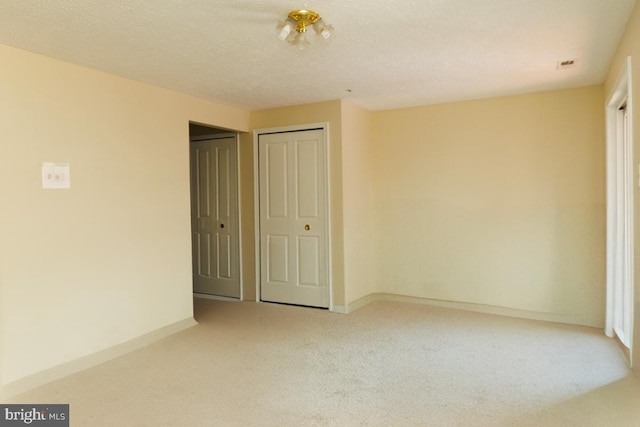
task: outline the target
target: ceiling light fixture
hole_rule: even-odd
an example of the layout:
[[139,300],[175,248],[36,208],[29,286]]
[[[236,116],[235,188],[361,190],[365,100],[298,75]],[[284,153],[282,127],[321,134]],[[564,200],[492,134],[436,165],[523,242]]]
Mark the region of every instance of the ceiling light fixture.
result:
[[287,41],[291,44],[296,46],[302,49],[311,44],[309,40],[306,36],[307,27],[312,27],[317,35],[327,39],[330,37],[333,30],[332,26],[325,23],[318,13],[310,10],[296,10],[289,13],[287,19],[278,26],[279,38],[282,41]]

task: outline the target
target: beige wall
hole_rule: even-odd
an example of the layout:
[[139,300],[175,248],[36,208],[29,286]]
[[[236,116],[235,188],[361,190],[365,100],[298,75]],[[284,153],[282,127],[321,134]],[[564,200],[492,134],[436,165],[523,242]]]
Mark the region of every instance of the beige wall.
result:
[[[2,385],[107,348],[192,317],[188,151],[188,120],[246,132],[249,128],[249,113],[0,45],[0,157],[3,161],[0,183],[2,202],[0,229],[0,316]],[[71,190],[42,190],[39,165],[45,161],[71,163]]]
[[347,305],[378,290],[377,269],[379,262],[376,258],[376,248],[378,231],[375,227],[374,184],[375,171],[373,157],[372,113],[361,108],[345,100],[342,104],[342,164],[344,243],[345,295]]
[[[342,176],[342,132],[341,101],[330,101],[318,103],[256,111],[251,113],[251,128],[255,130],[326,122],[329,123],[329,169],[331,230],[331,245],[332,269],[331,273],[333,292],[332,296],[333,304],[337,306],[345,306],[344,255]],[[241,166],[241,181],[246,182],[253,182],[253,163],[247,164],[249,156],[242,157],[244,162]],[[255,243],[254,236],[248,233],[243,233],[243,244],[245,248],[249,247],[254,248]],[[243,225],[253,220],[253,202],[251,211],[243,208]],[[243,270],[249,280],[251,273],[246,265]],[[242,197],[243,202],[247,201],[248,195]],[[255,284],[255,268],[252,268],[254,281]]]
[[253,133],[241,133],[239,139],[239,158],[240,168],[239,172],[240,188],[240,222],[242,247],[241,251],[242,267],[242,299],[248,301],[256,301],[255,237],[254,204],[253,159]]
[[378,236],[379,289],[395,294],[488,305],[556,315],[578,323],[602,326],[604,317],[605,251],[604,139],[602,87],[598,86],[578,89],[379,112],[374,114],[376,217]]
[[[632,91],[633,125],[633,150],[634,154],[633,165],[640,165],[640,88],[638,84],[640,80],[640,4],[637,4],[631,16],[625,33],[620,43],[606,80],[604,90],[605,99],[609,99],[613,89],[627,57],[632,56],[632,71],[631,78],[633,85]],[[640,375],[640,264],[638,255],[640,251],[640,188],[634,187],[634,207],[635,237],[634,241],[636,254],[635,261],[634,294],[635,298],[634,305],[634,333],[632,353],[633,357],[633,364],[635,372]]]

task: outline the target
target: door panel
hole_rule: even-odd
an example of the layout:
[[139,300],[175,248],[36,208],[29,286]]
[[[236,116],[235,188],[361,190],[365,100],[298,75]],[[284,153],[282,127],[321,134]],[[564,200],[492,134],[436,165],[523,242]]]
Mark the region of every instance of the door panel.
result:
[[286,143],[271,143],[265,145],[267,159],[266,166],[267,170],[266,175],[267,182],[266,186],[267,194],[266,192],[268,211],[268,219],[274,219],[278,218],[283,219],[288,219],[288,194],[287,187],[288,165],[287,161],[288,155],[288,147]]
[[298,264],[302,266],[299,270],[299,276],[298,280],[300,285],[313,286],[320,286],[319,275],[321,266],[318,263],[320,259],[319,252],[319,239],[316,237],[306,236],[298,237]]
[[297,189],[297,212],[299,218],[318,219],[319,188],[318,153],[319,149],[317,140],[310,141],[300,141],[296,142],[296,153],[297,157],[296,161],[298,182]]
[[260,290],[262,300],[327,308],[329,304],[326,203],[325,148],[324,129],[259,135],[258,146],[259,169],[260,237]]
[[268,246],[268,270],[267,275],[269,283],[277,282],[284,283],[288,283],[288,272],[289,268],[288,255],[289,251],[288,244],[288,236],[268,235],[267,238],[269,243]]
[[192,220],[193,272],[194,292],[236,298],[240,298],[238,217],[237,202],[237,177],[236,136],[217,138],[190,142],[192,197]]

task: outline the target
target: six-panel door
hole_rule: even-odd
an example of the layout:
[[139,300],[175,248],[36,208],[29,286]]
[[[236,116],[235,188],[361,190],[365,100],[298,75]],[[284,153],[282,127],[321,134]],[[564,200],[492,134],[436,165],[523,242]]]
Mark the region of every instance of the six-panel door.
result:
[[236,298],[240,298],[237,181],[236,136],[191,142],[192,232],[193,274],[194,292]]
[[325,167],[326,157],[324,130],[317,129],[303,131],[266,134],[259,135],[260,229],[260,282],[261,300],[327,308],[329,304],[327,256],[326,187]]

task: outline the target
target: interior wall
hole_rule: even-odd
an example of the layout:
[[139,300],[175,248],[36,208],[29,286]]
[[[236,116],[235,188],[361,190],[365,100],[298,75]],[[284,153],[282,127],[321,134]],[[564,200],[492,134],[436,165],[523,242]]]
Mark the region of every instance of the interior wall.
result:
[[378,282],[383,292],[410,296],[487,305],[557,315],[571,322],[596,326],[604,325],[605,289],[605,215],[603,91],[601,85],[587,88],[377,112],[373,114],[374,158],[378,246]]
[[[345,306],[344,255],[342,173],[342,131],[341,102],[340,100],[255,111],[251,112],[251,126],[253,130],[329,122],[329,170],[331,237],[331,274],[333,291],[332,296],[332,302],[334,306]],[[242,157],[241,172],[241,178],[243,182],[253,182],[253,146],[251,146],[251,163],[247,164],[249,157],[248,153]],[[255,248],[255,241],[254,236],[244,232],[242,240],[245,248]],[[254,221],[253,210],[243,209],[243,224]],[[245,194],[242,199],[244,203],[249,195]],[[253,268],[253,277],[255,283],[255,268]],[[250,193],[252,198],[254,193],[252,188]],[[247,190],[247,186],[243,186],[243,190]],[[242,146],[247,149],[247,143]]]
[[226,134],[233,133],[233,131],[194,123],[189,123],[189,132],[190,138],[206,136],[220,134]]
[[[604,88],[605,102],[609,98],[626,61],[627,57],[631,56],[632,62],[631,78],[632,82],[633,136],[633,165],[640,165],[640,86],[637,86],[640,82],[640,4],[637,4],[628,22],[626,30],[619,45],[605,82]],[[638,255],[640,251],[640,189],[636,186],[634,190],[634,245],[636,255],[634,261],[634,333],[632,345],[633,368],[636,374],[640,376],[640,263]],[[637,178],[638,171],[634,174]]]
[[375,227],[374,220],[375,211],[374,202],[374,182],[375,170],[373,163],[372,113],[347,101],[342,101],[342,164],[344,243],[345,297],[348,304],[377,291],[377,270],[379,262],[376,258],[376,248],[378,231]]
[[246,301],[257,301],[257,296],[256,292],[255,243],[254,202],[253,146],[253,132],[248,132],[239,134],[239,157],[240,217],[241,239],[242,279],[242,298]]
[[[5,384],[122,343],[158,329],[192,317],[190,235],[188,123],[192,121],[240,131],[249,130],[249,113],[5,46],[0,46],[0,102],[3,106],[0,116],[0,156],[3,160],[1,184],[2,204],[0,228],[1,316],[2,380]],[[40,164],[45,161],[71,163],[71,190],[42,190]]]

